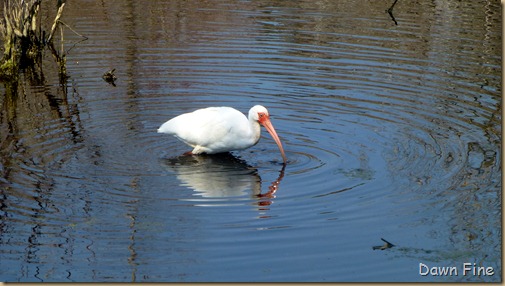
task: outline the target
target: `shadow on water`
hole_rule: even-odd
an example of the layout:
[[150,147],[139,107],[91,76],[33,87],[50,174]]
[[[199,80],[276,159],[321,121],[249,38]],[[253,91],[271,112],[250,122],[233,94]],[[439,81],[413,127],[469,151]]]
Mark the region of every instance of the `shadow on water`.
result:
[[[69,89],[65,78],[60,78],[60,84],[56,86],[47,85],[43,71],[25,70],[23,76],[17,80],[5,82],[5,93],[0,102],[0,142],[1,166],[2,181],[7,182],[14,180],[16,169],[26,167],[39,165],[43,163],[57,162],[62,159],[77,145],[82,141],[80,133],[80,120],[79,111],[76,104],[69,104],[68,98],[69,94]],[[49,135],[55,140],[47,140]],[[18,160],[24,160],[21,165]]]
[[[59,239],[66,230],[57,224],[51,226],[49,217],[59,213],[55,191],[56,181],[54,177],[46,173],[47,167],[64,170],[64,165],[82,145],[80,114],[77,104],[72,104],[69,98],[76,95],[76,89],[69,87],[66,74],[61,73],[62,65],[59,64],[60,71],[50,66],[40,58],[37,66],[24,68],[17,77],[3,82],[4,92],[0,97],[0,241],[4,240],[9,233],[17,232],[27,243],[24,255],[20,254],[25,264],[36,263],[43,255],[37,253],[46,243],[43,233],[47,231],[54,232]],[[11,223],[18,220],[23,222],[14,231]],[[45,281],[36,272],[33,276],[34,281]],[[71,252],[71,244],[59,244],[67,251]],[[5,258],[5,253],[1,255]]]
[[276,180],[270,184],[267,191],[262,193],[262,180],[258,170],[250,165],[245,161],[236,157],[230,153],[221,153],[223,154],[205,155],[186,155],[170,158],[161,159],[161,163],[167,170],[176,174],[177,179],[181,182],[181,186],[185,186],[194,191],[194,196],[202,197],[198,199],[189,199],[193,201],[203,202],[202,206],[211,201],[217,199],[221,202],[225,201],[228,202],[245,200],[249,197],[254,199],[254,203],[260,206],[270,205],[275,197],[275,195],[284,176],[285,165],[283,165]]

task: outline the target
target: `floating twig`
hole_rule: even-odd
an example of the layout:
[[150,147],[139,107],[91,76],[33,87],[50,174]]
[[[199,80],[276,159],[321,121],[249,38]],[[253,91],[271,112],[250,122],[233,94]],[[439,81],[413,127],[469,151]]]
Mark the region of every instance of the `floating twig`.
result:
[[385,241],[385,244],[380,246],[373,246],[372,249],[375,250],[383,250],[394,247],[394,246],[396,246],[382,238],[381,239],[384,243]]

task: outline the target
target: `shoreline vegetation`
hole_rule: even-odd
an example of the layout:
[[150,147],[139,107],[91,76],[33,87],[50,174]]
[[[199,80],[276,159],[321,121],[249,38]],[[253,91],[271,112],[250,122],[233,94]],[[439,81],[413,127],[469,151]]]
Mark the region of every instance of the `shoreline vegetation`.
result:
[[[20,71],[30,71],[42,73],[42,53],[46,47],[51,53],[58,64],[60,77],[62,79],[66,77],[65,56],[65,52],[63,48],[63,25],[74,31],[60,20],[64,10],[65,4],[65,0],[58,0],[56,7],[57,11],[51,26],[50,30],[43,29],[42,19],[49,19],[49,16],[42,16],[41,13],[42,0],[5,0],[2,13],[0,17],[0,39],[3,43],[3,53],[0,63],[0,79],[3,81],[17,81]],[[60,37],[61,47],[59,50],[55,47],[54,42],[55,37],[58,27],[60,27]],[[46,1],[47,5],[53,5],[54,2],[50,2]]]

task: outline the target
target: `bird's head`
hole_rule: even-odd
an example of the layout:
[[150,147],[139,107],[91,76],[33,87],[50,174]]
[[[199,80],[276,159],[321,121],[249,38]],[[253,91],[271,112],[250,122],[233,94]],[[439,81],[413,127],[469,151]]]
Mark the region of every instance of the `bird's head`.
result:
[[252,107],[249,112],[249,118],[254,120],[256,121],[265,127],[272,137],[276,143],[277,144],[282,156],[285,165],[287,160],[280,140],[270,120],[270,117],[267,109],[264,107],[260,105],[255,105],[257,106]]
[[249,112],[249,118],[251,118],[256,121],[257,121],[262,124],[264,123],[261,123],[266,121],[264,120],[269,120],[269,115],[268,110],[264,107],[260,105],[255,105],[257,106],[252,107]]

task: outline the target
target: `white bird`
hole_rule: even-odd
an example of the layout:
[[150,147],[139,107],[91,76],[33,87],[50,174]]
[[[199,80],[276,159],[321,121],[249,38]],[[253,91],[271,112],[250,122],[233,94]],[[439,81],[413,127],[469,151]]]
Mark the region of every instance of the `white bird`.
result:
[[277,144],[282,156],[285,165],[287,160],[280,140],[273,126],[270,121],[269,114],[266,108],[260,105],[256,105],[249,110],[248,118],[238,110],[230,107],[210,107],[194,111],[194,112],[182,114],[162,124],[157,131],[159,133],[165,133],[173,135],[188,145],[194,148],[189,154],[199,154],[203,153],[212,154],[246,149],[256,144],[260,138],[260,124],[264,126],[273,138]]

